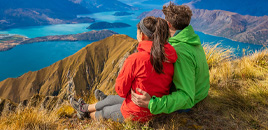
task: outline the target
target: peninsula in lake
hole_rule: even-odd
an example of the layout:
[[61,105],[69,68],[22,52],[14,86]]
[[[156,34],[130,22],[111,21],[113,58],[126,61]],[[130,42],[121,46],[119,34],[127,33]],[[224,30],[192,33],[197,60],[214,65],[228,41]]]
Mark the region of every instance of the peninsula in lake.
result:
[[5,51],[9,50],[13,48],[17,45],[23,44],[27,44],[39,42],[54,41],[94,41],[101,40],[108,37],[112,36],[113,34],[117,34],[116,32],[108,30],[104,30],[96,31],[95,30],[91,31],[77,34],[63,35],[45,36],[43,37],[29,38],[22,36],[18,35],[0,34],[0,51]]
[[24,36],[18,35],[4,34],[0,34],[0,51],[6,51],[11,49],[17,45],[21,44],[19,43],[26,40],[28,40],[28,38]]
[[120,12],[116,12],[112,15],[117,16],[126,16],[134,14],[135,13],[131,13],[122,11]]
[[86,28],[89,29],[102,29],[115,28],[119,28],[130,27],[131,25],[125,23],[117,22],[113,23],[105,22],[97,22],[92,24],[88,27]]

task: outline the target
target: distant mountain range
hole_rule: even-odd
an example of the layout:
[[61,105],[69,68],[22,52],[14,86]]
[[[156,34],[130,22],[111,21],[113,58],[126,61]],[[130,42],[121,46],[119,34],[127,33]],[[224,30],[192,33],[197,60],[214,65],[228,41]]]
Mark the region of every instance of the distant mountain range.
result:
[[[170,2],[170,1],[181,5],[182,4],[187,4],[197,9],[219,10],[223,10],[227,11],[234,12],[244,15],[261,16],[268,15],[268,7],[267,9],[268,4],[268,0],[223,0],[142,0],[138,2],[142,4],[144,4],[163,5]],[[136,0],[121,0],[122,2],[129,3],[138,3]]]
[[119,10],[117,11],[126,10],[133,10],[138,9],[123,3],[116,0],[58,0],[0,0],[0,30],[12,28],[31,26],[45,25],[54,24],[77,23],[90,23],[96,21],[93,19],[88,17],[78,18],[77,17],[78,14],[85,14],[103,11]]
[[69,23],[78,22],[94,22],[94,19],[88,18],[82,18],[81,17],[79,21],[76,21],[78,14],[85,13],[91,13],[87,9],[80,5],[79,5],[67,0],[0,0],[1,1],[0,8],[0,30],[11,28],[23,27],[28,26],[46,25],[53,24]]
[[[218,10],[223,10],[227,11],[234,12],[244,15],[261,16],[268,15],[268,0],[191,0],[193,1],[192,4],[194,8],[199,9]],[[188,0],[186,0],[185,4],[186,3],[188,3]],[[181,0],[183,1],[185,0]]]
[[92,12],[96,12],[113,11],[123,11],[132,10],[136,10],[139,8],[133,7],[131,6],[121,2],[117,0],[69,0],[84,7],[90,11]]
[[103,90],[104,88],[108,92],[113,92],[114,90],[113,85],[114,87],[115,80],[125,60],[129,55],[135,51],[138,44],[137,40],[136,40],[125,35],[114,35],[112,36],[100,41],[92,43],[79,51],[73,55],[66,58],[55,63],[50,66],[34,72],[29,72],[17,78],[9,78],[5,80],[0,82],[0,97],[2,98],[9,99],[14,102],[18,103],[28,99],[37,94],[45,96],[58,96],[65,97],[69,95],[75,91],[77,96],[81,96],[93,88],[97,87]]
[[[86,13],[90,13],[90,11],[89,11],[82,6],[74,3],[68,0],[0,0],[0,11],[1,11],[0,15],[1,19],[3,17],[7,19],[6,17],[9,15],[14,17],[19,16],[20,11],[25,11],[20,13],[22,14],[28,11],[34,11],[31,13],[35,14],[46,15],[49,17],[53,18],[66,19],[71,19],[76,18],[76,15],[79,14]],[[17,13],[15,14],[9,14],[11,13]]]
[[[203,32],[212,35],[229,38],[229,39],[242,42],[249,43],[264,45],[268,45],[268,16],[259,17],[246,15],[241,15],[239,14],[226,11],[218,10],[209,10],[197,9],[193,9],[193,14],[191,22],[191,24],[197,32],[198,31]],[[164,15],[161,10],[159,10],[155,9],[155,10],[141,14],[138,18],[143,18],[147,16],[153,16],[160,17],[164,18]]]

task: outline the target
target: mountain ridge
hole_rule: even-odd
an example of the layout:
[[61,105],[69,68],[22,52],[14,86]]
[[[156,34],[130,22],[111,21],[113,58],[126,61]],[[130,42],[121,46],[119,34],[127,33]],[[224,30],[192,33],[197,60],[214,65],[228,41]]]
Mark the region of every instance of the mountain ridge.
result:
[[[38,71],[25,73],[25,74],[17,78],[9,78],[5,80],[0,82],[0,97],[10,100],[17,103],[22,101],[28,99],[34,95],[38,94],[46,96],[56,96],[61,95],[66,98],[69,89],[75,89],[77,95],[84,95],[86,92],[95,87],[102,88],[114,84],[115,80],[114,78],[117,77],[119,70],[123,63],[125,58],[135,50],[136,50],[137,42],[136,40],[125,35],[121,35],[117,34],[97,42],[92,43],[79,51],[73,55],[66,58]],[[110,87],[112,92],[113,88],[114,87]]]
[[259,0],[255,1],[249,0],[243,0],[243,2],[240,0],[227,0],[223,1],[219,0],[192,0],[191,4],[194,8],[198,9],[217,10],[223,10],[233,12],[235,12],[242,15],[261,16],[268,15],[268,7],[267,9],[268,1],[266,0]]

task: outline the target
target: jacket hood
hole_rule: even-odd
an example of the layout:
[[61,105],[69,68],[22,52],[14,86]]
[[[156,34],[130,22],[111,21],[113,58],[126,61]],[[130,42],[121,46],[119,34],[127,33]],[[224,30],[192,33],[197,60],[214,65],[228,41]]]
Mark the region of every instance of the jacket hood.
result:
[[[177,56],[175,49],[168,43],[164,45],[165,49],[166,56],[168,60],[168,62],[173,63],[175,63],[178,57]],[[154,43],[151,41],[141,41],[138,46],[137,48],[139,52],[140,52],[144,51],[149,53],[150,55],[152,44]]]
[[173,44],[171,45],[181,42],[194,46],[199,45],[201,45],[200,39],[198,35],[196,34],[195,34],[194,30],[191,25],[189,25],[175,36],[170,38],[169,41],[171,43]]

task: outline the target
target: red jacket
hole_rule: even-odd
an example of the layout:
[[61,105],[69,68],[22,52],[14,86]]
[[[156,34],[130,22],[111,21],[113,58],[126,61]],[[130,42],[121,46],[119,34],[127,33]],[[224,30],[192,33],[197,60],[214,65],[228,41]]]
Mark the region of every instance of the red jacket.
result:
[[[138,106],[131,101],[131,88],[135,91],[137,87],[147,92],[151,96],[161,97],[168,94],[170,89],[173,77],[174,72],[174,68],[173,63],[175,63],[177,59],[177,55],[175,50],[169,43],[164,46],[165,48],[166,57],[168,58],[168,62],[163,62],[163,70],[164,74],[157,74],[154,69],[150,61],[150,53],[152,45],[152,41],[141,41],[138,46],[138,52],[131,55],[127,58],[116,80],[115,89],[119,96],[125,98],[121,108],[122,115],[126,118],[130,118],[135,121],[145,122],[149,120],[153,116],[150,112],[148,108],[143,108]],[[137,92],[136,92],[136,93],[141,94]]]

